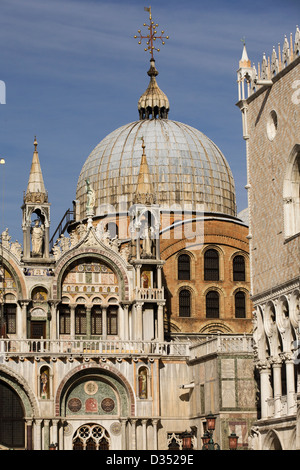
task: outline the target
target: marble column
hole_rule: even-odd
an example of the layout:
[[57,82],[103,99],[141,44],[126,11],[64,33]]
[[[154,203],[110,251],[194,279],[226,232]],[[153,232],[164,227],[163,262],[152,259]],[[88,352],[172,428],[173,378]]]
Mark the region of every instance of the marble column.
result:
[[36,419],[34,425],[34,450],[42,450],[41,444],[42,428],[42,420],[40,419]]
[[158,302],[157,313],[157,324],[158,328],[157,335],[157,339],[159,342],[163,342],[164,340],[164,320],[163,316],[164,308],[164,302]]
[[17,323],[17,335],[19,339],[23,339],[27,338],[27,307],[29,303],[29,301],[20,300],[19,302],[20,308],[17,309],[18,314]]
[[158,265],[157,268],[157,288],[160,289],[162,288],[162,271],[163,267],[162,265]]
[[288,353],[283,353],[283,357],[285,361],[286,372],[287,398],[287,414],[290,415],[294,414],[296,410],[295,389],[295,385],[294,356],[292,352]]
[[142,450],[147,450],[147,419],[142,419]]
[[50,339],[54,340],[58,338],[59,325],[57,321],[57,309],[58,301],[55,301],[51,300],[50,302],[49,300],[51,314],[50,327]]
[[52,419],[51,436],[51,440],[50,438],[51,444],[58,444],[57,451],[59,448],[58,430],[58,420],[56,419]]
[[157,450],[158,448],[158,436],[157,431],[158,419],[154,419],[152,420],[153,430],[153,450]]
[[65,446],[64,439],[64,431],[66,424],[66,422],[61,421],[60,424],[61,424],[58,429],[58,438],[59,450],[64,450]]
[[76,306],[75,304],[71,304],[70,307],[70,331],[71,339],[75,339],[75,310]]
[[32,437],[33,431],[32,419],[25,419],[26,425],[26,450],[33,450],[33,441]]
[[140,232],[140,228],[137,228],[136,233],[136,242],[135,240],[136,248],[136,259],[140,260],[141,249]]
[[86,338],[89,339],[91,338],[91,306],[86,306]]
[[274,416],[276,417],[280,417],[281,413],[281,403],[282,391],[281,374],[282,360],[278,357],[270,359],[270,363],[272,364],[273,376],[273,380],[274,402]]
[[137,419],[131,419],[131,450],[136,450],[136,433]]
[[126,431],[126,427],[127,419],[121,419],[121,426],[122,444],[122,450],[127,450],[127,446]]
[[44,450],[49,450],[50,440],[50,421],[49,419],[45,419],[44,422]]
[[270,382],[271,369],[268,361],[259,361],[256,366],[259,371],[260,375],[260,384],[261,406],[261,418],[267,418],[269,413],[268,412],[268,400],[272,398],[272,390]]
[[107,337],[107,307],[102,307],[102,335],[103,339],[106,339]]
[[135,308],[135,316],[136,314],[135,320],[135,324],[134,339],[140,341],[144,340],[143,339],[143,314],[142,312],[143,302],[137,302]]
[[120,338],[127,341],[129,338],[129,305],[127,304],[123,304],[123,318],[124,326],[123,330],[124,334],[124,338]]
[[141,264],[137,264],[135,265],[136,267],[136,287],[139,289],[141,286],[141,269],[142,265]]

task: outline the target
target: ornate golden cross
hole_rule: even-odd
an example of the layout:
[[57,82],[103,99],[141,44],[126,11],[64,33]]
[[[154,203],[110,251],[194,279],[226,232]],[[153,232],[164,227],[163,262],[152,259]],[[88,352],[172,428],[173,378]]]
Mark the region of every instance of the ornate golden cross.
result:
[[144,7],[144,10],[149,12],[149,17],[150,23],[148,26],[145,22],[143,26],[147,26],[148,28],[149,34],[145,36],[142,35],[141,30],[138,30],[139,36],[135,34],[134,38],[139,38],[139,42],[137,43],[141,44],[142,40],[143,39],[147,39],[147,47],[143,50],[151,52],[150,53],[153,60],[153,54],[154,50],[158,51],[159,53],[160,49],[154,46],[154,42],[158,39],[160,39],[163,46],[165,43],[164,39],[169,39],[169,36],[164,36],[164,31],[161,31],[161,35],[157,37],[157,32],[156,28],[160,25],[154,23],[152,19],[151,11],[151,7]]

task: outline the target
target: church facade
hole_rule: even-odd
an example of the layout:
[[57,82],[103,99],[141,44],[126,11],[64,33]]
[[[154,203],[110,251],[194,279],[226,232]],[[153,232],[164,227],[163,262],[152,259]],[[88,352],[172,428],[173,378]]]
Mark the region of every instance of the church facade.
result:
[[0,443],[1,448],[77,450],[134,450],[201,449],[210,413],[217,417],[213,439],[224,449],[228,449],[228,435],[237,434],[239,448],[247,449],[250,430],[256,418],[256,390],[253,372],[252,311],[250,296],[250,270],[247,223],[237,216],[234,183],[230,168],[222,152],[208,137],[190,126],[170,120],[168,98],[159,88],[156,79],[158,73],[153,56],[150,61],[149,86],[138,102],[138,120],[116,129],[99,143],[86,160],[78,179],[75,199],[65,227],[50,239],[50,199],[45,187],[39,154],[35,139],[31,169],[22,207],[23,246],[11,241],[8,228],[1,236],[0,291],[1,296],[0,397],[1,406]]
[[277,53],[274,47],[271,59],[264,56],[257,70],[250,63],[245,46],[238,73],[239,99],[238,105],[242,112],[243,124],[243,136],[246,142],[246,148],[248,179],[249,224],[251,279],[251,297],[254,308],[254,329],[253,333],[256,369],[259,375],[259,387],[260,403],[258,419],[252,429],[252,448],[262,450],[288,450],[299,449],[299,313],[300,287],[299,269],[300,261],[300,149],[299,145],[300,139],[299,123],[300,117],[299,71],[300,63],[300,32],[297,26],[295,37],[285,38],[282,49],[280,45]]

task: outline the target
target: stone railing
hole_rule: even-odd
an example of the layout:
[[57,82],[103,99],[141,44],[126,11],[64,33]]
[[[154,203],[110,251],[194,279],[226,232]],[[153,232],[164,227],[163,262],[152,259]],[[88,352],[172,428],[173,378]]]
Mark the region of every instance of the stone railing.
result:
[[107,340],[58,340],[36,339],[25,339],[21,340],[15,339],[0,339],[0,355],[5,357],[40,356],[62,356],[67,355],[102,356],[131,356],[145,354],[143,355],[164,356],[172,355],[179,356],[189,356],[189,344],[185,342],[168,342],[146,341]]
[[253,353],[253,340],[251,335],[217,335],[213,336],[209,336],[205,337],[198,342],[191,345],[191,359],[205,356],[213,354],[232,353]]
[[267,399],[267,403],[268,407],[267,408],[268,418],[274,418],[285,417],[289,415],[292,416],[296,414],[297,410],[297,394],[293,392],[292,397],[292,405],[288,406],[287,394],[273,398]]
[[136,299],[139,300],[151,301],[160,300],[164,300],[164,288],[138,288],[137,286],[136,291]]

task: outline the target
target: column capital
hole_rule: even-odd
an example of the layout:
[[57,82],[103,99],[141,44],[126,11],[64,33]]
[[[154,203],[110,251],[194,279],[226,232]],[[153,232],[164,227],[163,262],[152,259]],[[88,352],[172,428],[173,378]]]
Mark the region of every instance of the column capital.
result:
[[51,307],[55,307],[56,309],[57,305],[62,301],[58,299],[51,299],[49,300],[48,301],[48,302],[50,306]]
[[27,299],[22,300],[23,299],[19,300],[18,301],[19,305],[20,303],[21,308],[29,306],[27,305],[32,301]]
[[31,417],[26,418],[28,417],[23,418],[25,419],[26,424],[32,426],[33,422],[34,419]]
[[294,363],[295,357],[295,355],[291,352],[284,352],[280,354],[280,358],[281,358],[283,362],[288,363]]
[[265,360],[266,361],[257,361],[255,365],[256,365],[256,367],[259,371],[260,373],[265,372],[269,372],[271,368],[269,361]]
[[283,362],[282,358],[278,356],[274,357],[270,357],[269,360],[270,365],[274,368],[277,368],[282,366],[282,362]]

